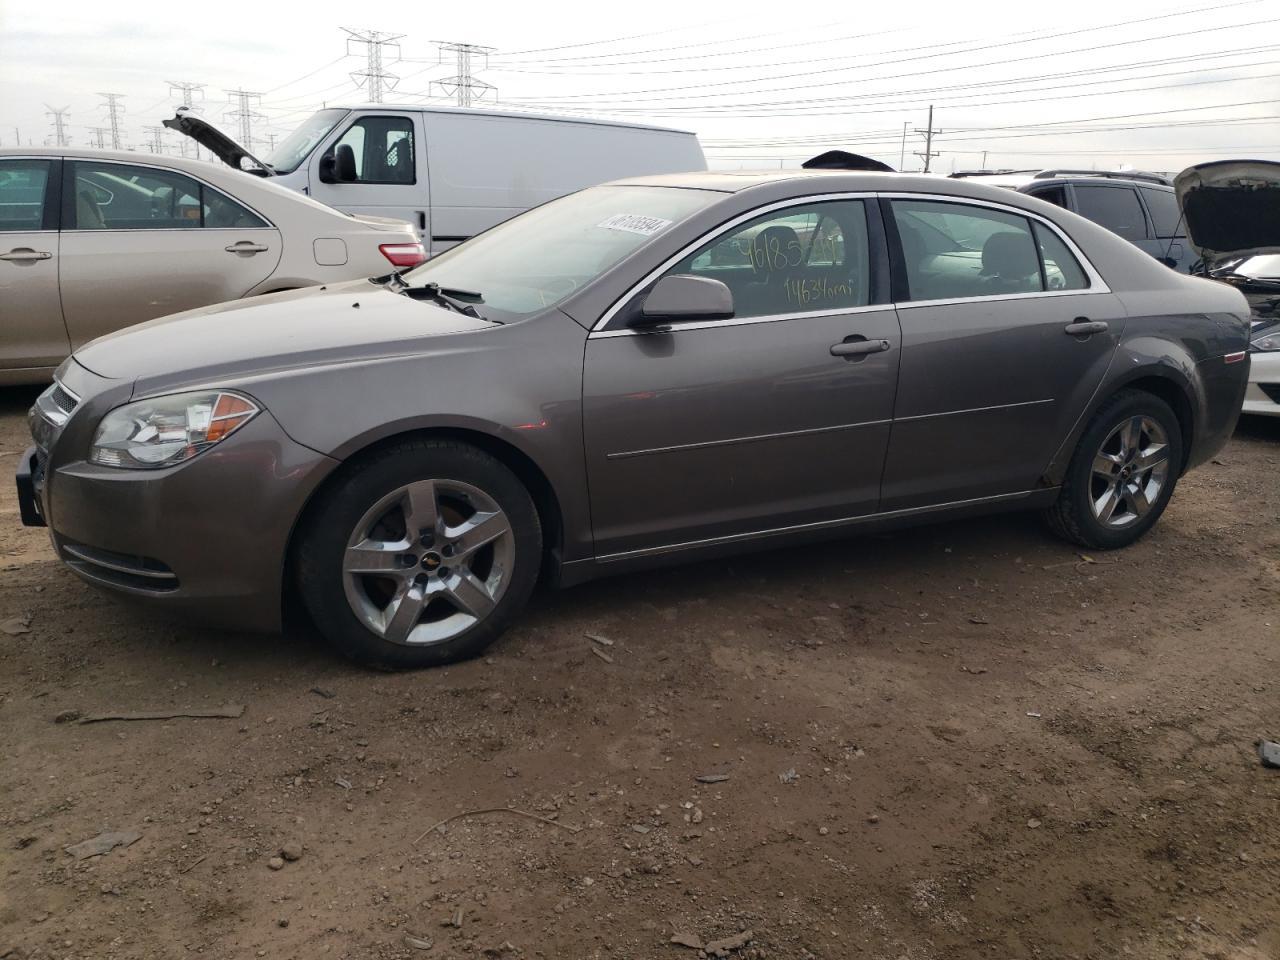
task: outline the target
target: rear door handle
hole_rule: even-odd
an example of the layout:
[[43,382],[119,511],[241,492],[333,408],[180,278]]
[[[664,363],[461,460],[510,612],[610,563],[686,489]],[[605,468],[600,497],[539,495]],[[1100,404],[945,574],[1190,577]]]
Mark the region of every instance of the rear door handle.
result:
[[240,254],[251,254],[268,251],[269,247],[267,245],[251,241],[239,241],[235,243],[227,245],[224,249],[228,252]]
[[52,253],[45,251],[38,251],[28,248],[16,248],[5,254],[0,254],[0,260],[15,262],[30,262],[51,259]]
[[859,357],[889,350],[891,345],[889,341],[884,339],[873,340],[857,339],[848,339],[830,347],[830,355],[842,357]]
[[1076,319],[1064,328],[1066,334],[1073,336],[1087,336],[1105,332],[1109,329],[1107,321],[1090,321],[1086,318],[1081,317]]

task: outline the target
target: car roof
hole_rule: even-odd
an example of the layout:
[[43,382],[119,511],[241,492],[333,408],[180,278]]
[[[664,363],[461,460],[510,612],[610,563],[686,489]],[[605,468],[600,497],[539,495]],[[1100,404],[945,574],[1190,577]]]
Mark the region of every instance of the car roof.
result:
[[989,184],[929,174],[811,169],[788,170],[738,171],[714,171],[656,175],[616,180],[612,185],[647,186],[710,190],[725,193],[736,193],[761,187],[794,185],[796,196],[809,192],[900,192],[943,195],[1008,202],[1008,191],[999,189]]
[[0,158],[26,157],[43,158],[99,159],[146,165],[162,166],[198,174],[207,174],[210,170],[225,172],[238,172],[222,163],[148,152],[72,147],[35,146],[31,147],[0,147]]
[[420,104],[371,103],[331,104],[324,108],[381,112],[394,111],[467,115],[547,121],[636,129],[695,136],[693,131],[640,123],[530,111]]

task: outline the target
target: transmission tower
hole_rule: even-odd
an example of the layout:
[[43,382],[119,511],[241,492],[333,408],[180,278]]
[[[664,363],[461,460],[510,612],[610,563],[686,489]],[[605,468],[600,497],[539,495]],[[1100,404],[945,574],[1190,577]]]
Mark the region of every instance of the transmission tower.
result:
[[[171,96],[176,90],[181,96],[182,106],[191,111],[199,111],[203,108],[196,107],[193,102],[195,93],[199,93],[201,101],[205,98],[204,89],[206,85],[202,84],[183,81],[167,81]],[[181,155],[186,157],[188,138],[184,137],[180,144]],[[200,159],[200,151],[198,142],[190,141],[194,146],[196,159]]]
[[397,62],[400,58],[400,50],[398,42],[404,35],[394,35],[372,30],[358,31],[347,28],[342,28],[349,36],[347,41],[348,55],[352,54],[352,44],[363,44],[367,62],[365,71],[352,72],[351,77],[357,84],[366,88],[370,102],[382,104],[384,91],[393,90],[398,82],[399,77],[384,70],[383,47],[394,47],[394,58],[388,62]]
[[124,109],[122,102],[123,95],[112,93],[98,93],[105,98],[105,102],[102,106],[107,112],[108,128],[110,132],[110,140],[112,149],[119,150],[123,148],[120,133],[120,119]]
[[453,52],[456,56],[456,66],[457,72],[455,76],[435,81],[434,85],[439,86],[446,95],[456,96],[457,106],[469,107],[474,100],[482,99],[491,92],[495,97],[497,88],[474,77],[472,71],[472,56],[477,55],[484,56],[486,68],[488,64],[488,55],[496,48],[456,42],[435,41],[438,47],[440,62],[444,63],[444,54]]
[[928,111],[928,119],[927,128],[923,130],[916,128],[914,132],[925,137],[925,151],[913,151],[914,155],[923,158],[923,172],[930,172],[931,159],[940,155],[940,153],[932,150],[932,141],[934,135],[942,132],[942,130],[933,128],[933,108],[931,104]]
[[70,145],[70,140],[66,132],[66,120],[70,107],[56,108],[46,104],[47,114],[52,120],[54,131],[54,145],[64,147]]
[[235,105],[236,109],[227,111],[224,115],[227,119],[237,121],[239,128],[239,141],[246,151],[251,153],[253,140],[252,125],[254,121],[267,119],[264,115],[252,109],[252,103],[260,100],[261,94],[241,89],[227,91],[228,96]]
[[103,149],[105,146],[105,137],[110,132],[108,127],[94,126],[85,128],[91,132],[91,141],[96,148]]
[[157,154],[163,154],[165,151],[163,140],[163,136],[167,128],[158,125],[144,127],[149,135],[149,141],[147,145],[150,152]]

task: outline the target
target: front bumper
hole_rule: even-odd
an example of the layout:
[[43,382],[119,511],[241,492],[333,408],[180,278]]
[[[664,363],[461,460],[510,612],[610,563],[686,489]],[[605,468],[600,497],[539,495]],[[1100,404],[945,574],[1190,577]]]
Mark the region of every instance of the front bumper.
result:
[[1252,361],[1248,385],[1242,409],[1242,413],[1258,415],[1280,416],[1280,351],[1256,351],[1251,354]]
[[[84,461],[88,432],[78,410],[44,453],[31,449],[20,461],[17,478],[24,523],[48,524],[57,554],[76,574],[92,584],[167,608],[205,623],[258,632],[277,632],[281,627],[283,582],[289,543],[296,520],[312,492],[338,462],[294,442],[266,410],[220,444],[183,464],[158,470],[129,470],[101,466]],[[86,396],[83,414],[95,423],[101,414]]]
[[34,445],[26,449],[19,459],[15,477],[21,522],[24,526],[41,527],[46,526],[41,510],[40,501],[37,491],[37,481],[42,469],[37,449]]

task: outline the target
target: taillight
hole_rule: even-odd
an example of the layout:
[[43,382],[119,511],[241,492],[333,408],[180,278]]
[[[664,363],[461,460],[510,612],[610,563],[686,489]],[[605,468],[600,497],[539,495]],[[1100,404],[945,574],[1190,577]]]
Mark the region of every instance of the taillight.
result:
[[423,244],[419,242],[401,243],[383,244],[378,247],[380,251],[393,266],[400,267],[413,267],[425,262],[427,257]]

